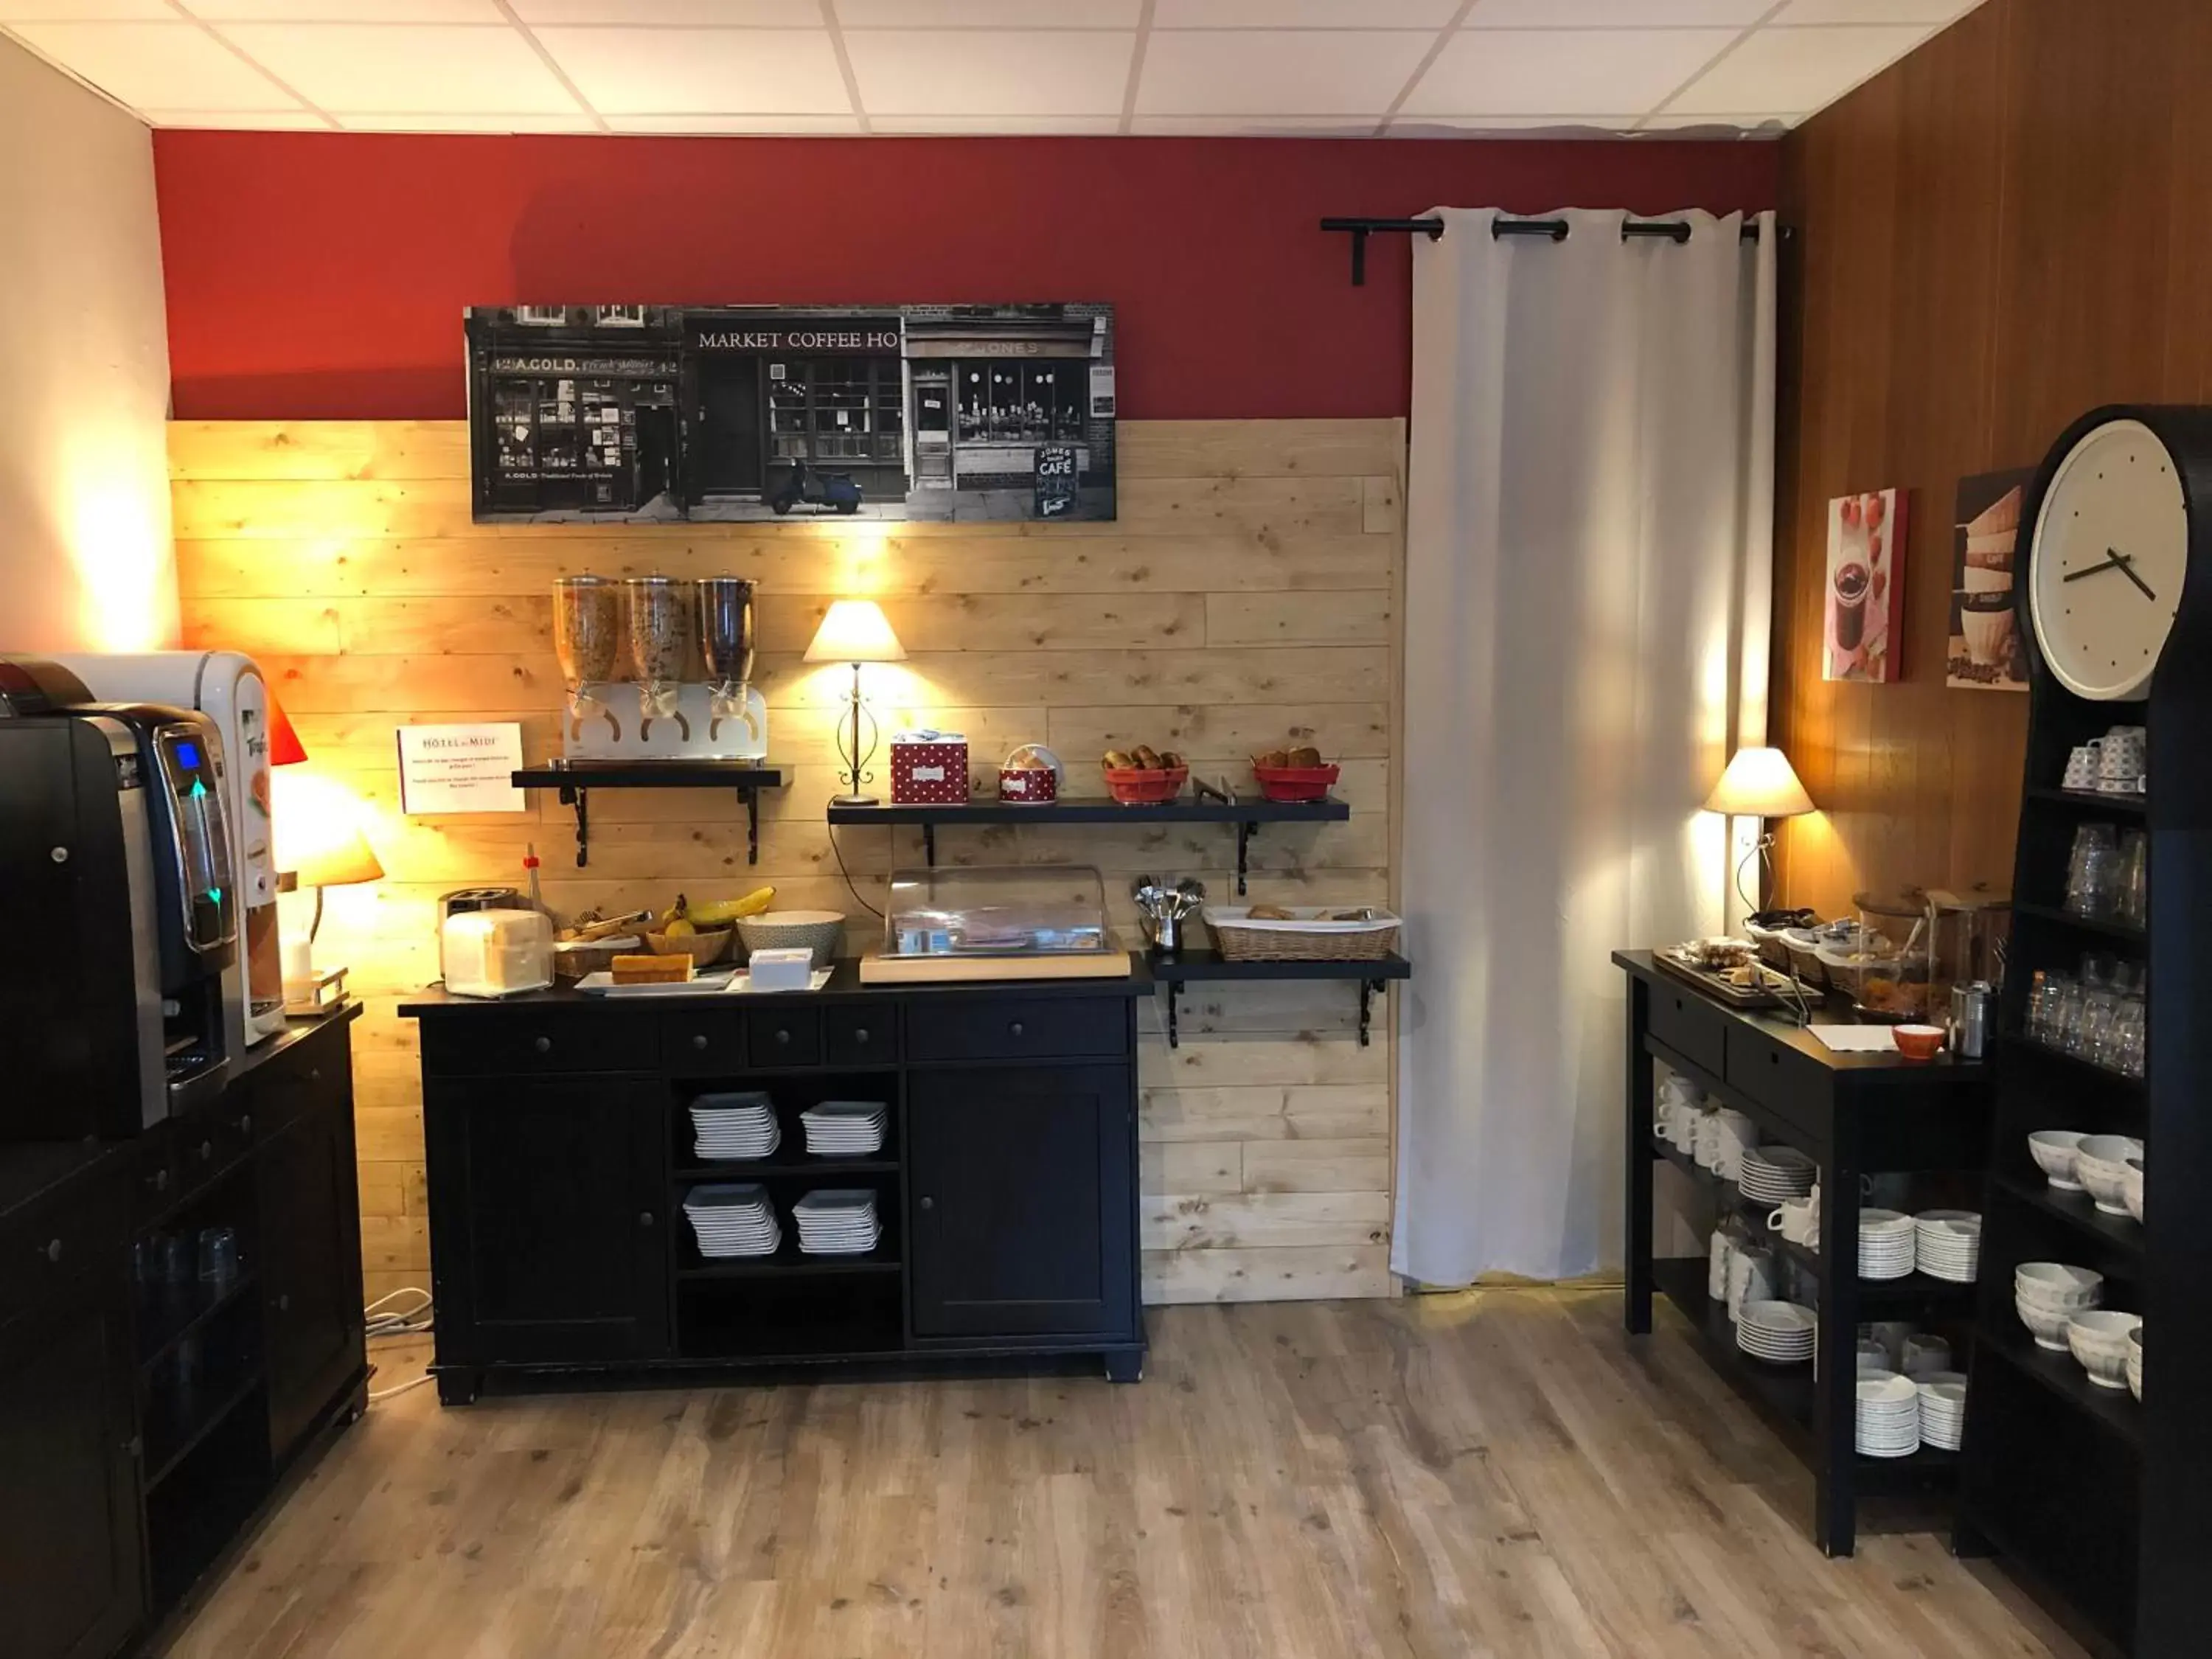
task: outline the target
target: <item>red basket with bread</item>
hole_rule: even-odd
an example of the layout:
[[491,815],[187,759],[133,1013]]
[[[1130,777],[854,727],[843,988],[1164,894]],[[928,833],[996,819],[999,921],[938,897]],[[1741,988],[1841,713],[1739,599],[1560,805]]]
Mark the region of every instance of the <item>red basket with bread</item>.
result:
[[1178,796],[1188,777],[1188,763],[1175,751],[1157,751],[1149,745],[1139,745],[1132,751],[1109,750],[1103,758],[1102,772],[1112,799],[1123,805],[1154,805],[1171,802]]
[[1271,750],[1252,757],[1253,772],[1264,800],[1280,803],[1316,802],[1326,799],[1340,776],[1340,767],[1322,762],[1318,750],[1310,747]]

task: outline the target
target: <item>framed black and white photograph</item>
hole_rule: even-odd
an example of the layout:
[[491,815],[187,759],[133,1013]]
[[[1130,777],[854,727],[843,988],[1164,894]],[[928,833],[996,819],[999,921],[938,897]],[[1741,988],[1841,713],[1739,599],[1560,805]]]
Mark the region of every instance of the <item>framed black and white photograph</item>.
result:
[[637,305],[471,307],[465,313],[473,513],[477,522],[744,522],[823,515],[915,522],[1115,518],[1113,307],[1103,303],[993,306],[689,307]]

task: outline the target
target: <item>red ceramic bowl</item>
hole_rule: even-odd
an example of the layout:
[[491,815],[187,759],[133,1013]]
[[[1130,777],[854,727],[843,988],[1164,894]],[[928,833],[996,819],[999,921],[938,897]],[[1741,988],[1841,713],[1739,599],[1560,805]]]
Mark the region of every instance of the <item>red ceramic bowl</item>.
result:
[[1945,1044],[1946,1033],[1938,1026],[1905,1024],[1893,1028],[1893,1041],[1898,1050],[1905,1059],[1918,1061],[1932,1060],[1941,1053]]
[[1334,763],[1316,768],[1263,767],[1254,765],[1253,771],[1264,799],[1272,802],[1304,802],[1322,800],[1339,778],[1340,769]]
[[1112,797],[1117,803],[1132,805],[1162,804],[1176,799],[1188,775],[1188,766],[1163,769],[1101,769]]

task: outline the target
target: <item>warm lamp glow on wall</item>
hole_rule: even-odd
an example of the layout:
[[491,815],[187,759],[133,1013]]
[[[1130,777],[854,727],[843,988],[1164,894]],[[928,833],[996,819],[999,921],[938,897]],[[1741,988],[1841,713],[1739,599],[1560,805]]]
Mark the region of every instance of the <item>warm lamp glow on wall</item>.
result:
[[[1777,839],[1764,820],[1807,815],[1817,810],[1785,755],[1778,747],[1749,746],[1738,750],[1705,805],[1705,810],[1732,817],[1752,817],[1763,820],[1755,845],[1735,866],[1735,881],[1738,895],[1754,913],[1765,908],[1771,872],[1771,851]],[[1744,868],[1754,855],[1760,860],[1761,874],[1758,898],[1744,893],[1741,884]]]
[[[850,663],[853,670],[848,724],[842,724],[837,745],[846,769],[840,775],[847,791],[835,799],[835,805],[873,805],[874,798],[862,792],[873,775],[866,769],[877,747],[878,727],[863,699],[860,671],[863,664],[902,661],[907,654],[878,605],[871,599],[842,599],[831,604],[803,659],[809,663]],[[867,730],[864,745],[862,726],[865,720]]]
[[287,1012],[322,1011],[341,1000],[345,969],[315,969],[312,949],[323,921],[325,889],[377,882],[386,872],[359,829],[359,803],[336,781],[300,769],[307,755],[289,720],[273,701],[270,737],[273,858],[283,889],[313,888],[315,904],[306,940],[284,946],[283,974]]

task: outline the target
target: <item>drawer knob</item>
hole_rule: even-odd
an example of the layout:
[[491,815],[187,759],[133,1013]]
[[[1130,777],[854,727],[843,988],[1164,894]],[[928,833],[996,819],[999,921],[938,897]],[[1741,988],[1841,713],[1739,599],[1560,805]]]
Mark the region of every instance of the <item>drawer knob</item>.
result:
[[541,1054],[550,1053],[552,1047],[551,1039],[544,1035],[534,1038],[533,1048],[536,1052]]
[[924,1211],[929,1211],[933,1209],[934,1204],[933,1197],[925,1195],[919,1200],[919,1207]]
[[45,1248],[43,1253],[46,1260],[52,1263],[59,1263],[64,1253],[63,1241],[58,1237],[52,1240]]
[[691,1038],[692,1047],[696,1050],[704,1051],[708,1046],[708,1038],[705,1033],[696,1033]]
[[151,1183],[157,1193],[166,1192],[169,1185],[169,1171],[164,1168],[155,1172]]
[[655,1212],[649,1209],[640,1212],[638,1218],[638,1224],[641,1230],[650,1230],[655,1224]]
[[241,1134],[250,1135],[252,1129],[252,1117],[249,1113],[241,1115],[239,1123],[239,1128]]
[[868,1030],[864,1028],[855,1028],[853,1033],[854,1039],[857,1043],[865,1044],[870,1041],[870,1035]]
[[291,1298],[289,1292],[281,1293],[276,1299],[276,1306],[280,1313],[289,1314],[291,1307]]
[[1017,1038],[1022,1037],[1024,1034],[1024,1024],[1019,1020],[1010,1023],[1009,1028],[1010,1035]]
[[204,1163],[211,1161],[214,1149],[211,1141],[204,1140],[198,1149],[198,1154],[201,1161]]
[[775,1041],[780,1044],[788,1045],[792,1040],[791,1031],[787,1028],[779,1028],[775,1033]]
[[322,1075],[319,1066],[310,1067],[308,1075],[311,1081],[319,1081]]

